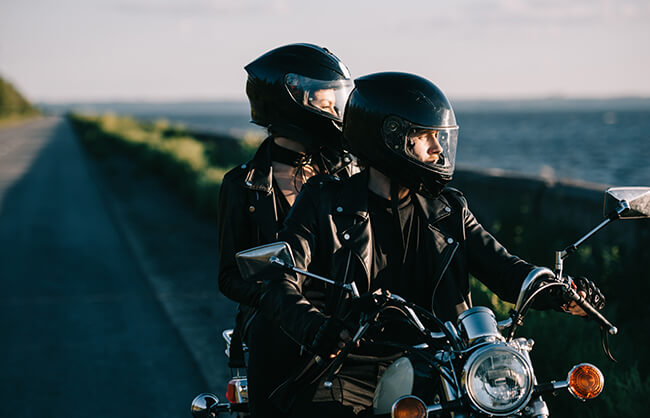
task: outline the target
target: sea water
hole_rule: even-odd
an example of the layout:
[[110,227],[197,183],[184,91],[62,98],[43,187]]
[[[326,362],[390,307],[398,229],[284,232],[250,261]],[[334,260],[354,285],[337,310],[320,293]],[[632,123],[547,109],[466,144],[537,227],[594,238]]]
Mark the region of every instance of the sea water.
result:
[[[530,111],[502,110],[493,112],[483,110],[479,112],[456,111],[457,121],[460,127],[457,163],[459,167],[474,167],[486,169],[498,169],[531,175],[539,175],[559,179],[571,178],[583,181],[613,185],[639,185],[650,186],[650,111],[583,111],[575,110],[534,112]],[[264,130],[249,123],[249,116],[246,108],[239,108],[232,112],[167,114],[163,116],[174,122],[182,122],[189,130],[226,133],[240,137],[248,133],[264,136]]]

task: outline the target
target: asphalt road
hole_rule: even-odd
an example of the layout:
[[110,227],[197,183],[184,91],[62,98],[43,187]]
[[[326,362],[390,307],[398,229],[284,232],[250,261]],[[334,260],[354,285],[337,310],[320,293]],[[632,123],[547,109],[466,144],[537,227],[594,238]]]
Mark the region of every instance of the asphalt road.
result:
[[90,174],[88,164],[67,122],[57,118],[45,118],[0,131],[0,416],[33,417],[189,417],[189,402],[195,394],[205,390],[206,383],[177,329],[173,326],[106,208],[105,198]]

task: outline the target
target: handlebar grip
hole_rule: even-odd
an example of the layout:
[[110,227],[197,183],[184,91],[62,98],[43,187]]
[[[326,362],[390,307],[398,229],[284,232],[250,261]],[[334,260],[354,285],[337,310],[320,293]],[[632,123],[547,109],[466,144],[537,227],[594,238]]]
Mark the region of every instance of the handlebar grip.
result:
[[595,308],[586,300],[579,295],[574,289],[571,289],[570,297],[590,316],[596,319],[598,323],[607,329],[610,335],[616,335],[618,331],[617,327],[612,324]]

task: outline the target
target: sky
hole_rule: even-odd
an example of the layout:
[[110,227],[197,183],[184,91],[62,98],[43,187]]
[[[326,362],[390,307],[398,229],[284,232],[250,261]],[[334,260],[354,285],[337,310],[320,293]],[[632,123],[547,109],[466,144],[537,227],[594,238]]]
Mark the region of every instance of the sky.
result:
[[514,99],[558,97],[601,98],[625,96],[650,97],[650,1],[644,0],[357,0],[317,2],[305,0],[0,0],[0,75],[10,81],[32,101],[60,102],[73,101],[130,101],[245,100],[245,65],[270,49],[289,43],[308,42],[327,47],[346,63],[354,77],[381,71],[402,71],[415,73],[434,81],[451,99]]

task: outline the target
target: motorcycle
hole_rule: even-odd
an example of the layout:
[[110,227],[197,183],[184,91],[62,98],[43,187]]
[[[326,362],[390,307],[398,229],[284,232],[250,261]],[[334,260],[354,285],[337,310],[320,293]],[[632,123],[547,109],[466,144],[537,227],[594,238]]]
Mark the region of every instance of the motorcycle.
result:
[[[576,242],[556,253],[554,270],[541,266],[530,272],[523,282],[514,308],[507,319],[497,322],[494,313],[488,307],[476,306],[460,314],[455,325],[451,321],[443,322],[429,311],[384,290],[360,295],[354,283],[342,283],[296,268],[288,243],[279,242],[243,251],[236,256],[243,278],[271,265],[319,280],[342,289],[349,294],[351,303],[359,302],[364,308],[359,317],[357,330],[351,341],[329,362],[316,356],[312,359],[318,364],[325,364],[319,376],[327,375],[323,385],[331,388],[333,379],[352,349],[361,339],[372,340],[372,333],[382,329],[387,320],[387,312],[399,314],[419,336],[422,343],[401,347],[403,354],[389,365],[379,381],[374,394],[373,411],[375,415],[408,418],[422,418],[440,415],[458,417],[491,416],[510,416],[549,417],[549,410],[542,396],[567,391],[576,398],[584,401],[597,397],[604,388],[604,376],[596,366],[586,363],[574,365],[564,380],[538,383],[529,354],[534,344],[533,340],[515,336],[535,298],[553,287],[559,289],[567,300],[574,301],[601,326],[603,351],[612,360],[606,336],[617,334],[617,328],[578,293],[568,277],[563,274],[564,260],[576,251],[590,237],[614,220],[650,218],[650,187],[622,187],[608,189],[605,194],[604,220]],[[221,404],[214,394],[201,394],[193,400],[191,410],[194,417],[216,417],[218,413],[242,410],[241,386],[233,386],[232,392],[229,385],[228,402]]]

